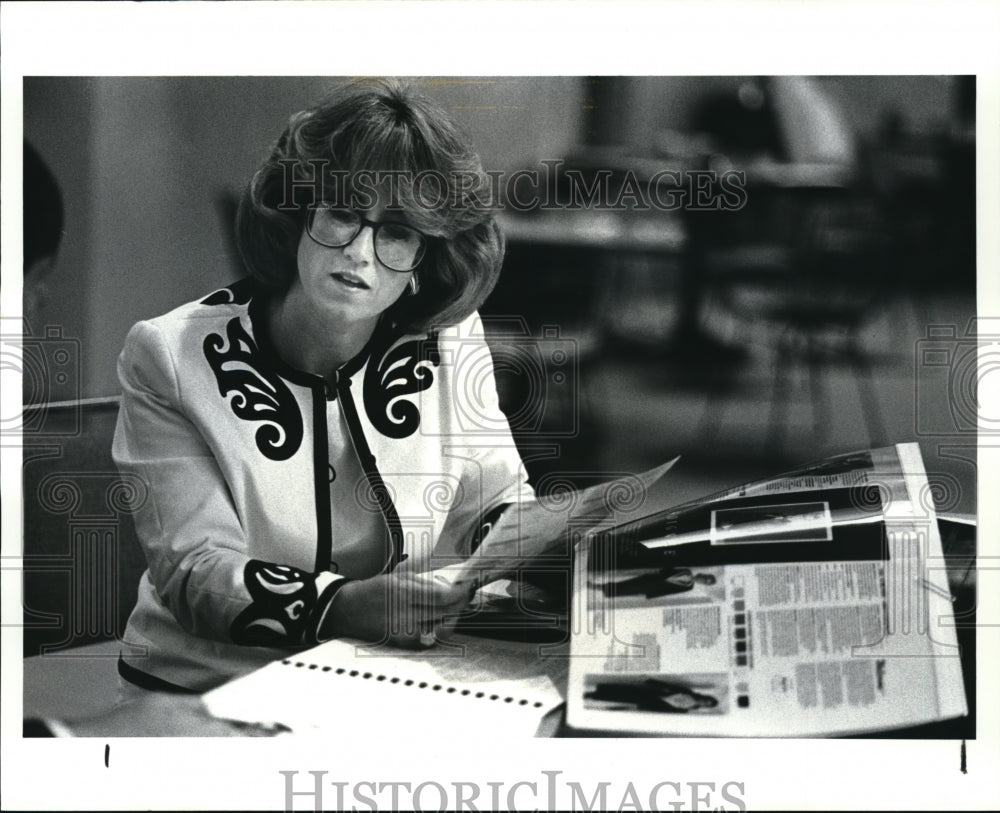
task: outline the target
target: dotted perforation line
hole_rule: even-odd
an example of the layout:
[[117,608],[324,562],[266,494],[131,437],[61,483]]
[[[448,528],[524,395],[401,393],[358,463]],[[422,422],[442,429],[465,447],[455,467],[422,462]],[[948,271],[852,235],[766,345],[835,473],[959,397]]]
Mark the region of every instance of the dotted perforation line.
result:
[[343,676],[373,680],[389,684],[421,689],[429,689],[459,696],[496,701],[522,706],[532,706],[539,709],[543,706],[543,702],[494,694],[488,694],[482,691],[475,691],[423,681],[418,681],[353,669],[349,670],[342,667],[320,666],[316,664],[286,659],[281,662],[286,665]]

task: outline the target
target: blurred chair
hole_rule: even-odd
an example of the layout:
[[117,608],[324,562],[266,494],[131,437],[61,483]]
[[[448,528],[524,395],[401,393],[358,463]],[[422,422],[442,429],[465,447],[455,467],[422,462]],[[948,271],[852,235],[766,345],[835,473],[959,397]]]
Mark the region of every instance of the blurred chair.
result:
[[146,565],[130,513],[134,505],[146,498],[146,485],[134,477],[120,475],[111,457],[111,444],[118,411],[118,397],[31,405],[24,410],[22,482],[23,516],[23,596],[24,714],[76,719],[107,711],[114,705],[117,689],[117,661],[127,620],[135,604],[139,581]]
[[[802,372],[808,383],[814,443],[826,439],[832,415],[831,405],[844,394],[832,392],[830,372],[839,364],[851,368],[867,430],[869,445],[881,445],[887,438],[872,379],[872,353],[864,347],[863,328],[894,290],[894,269],[877,201],[850,184],[807,184],[747,190],[757,209],[751,227],[755,237],[748,239],[746,224],[728,230],[725,217],[720,217],[701,233],[693,253],[713,303],[728,312],[742,337],[770,346],[773,353],[772,392],[765,449],[773,454],[782,448],[791,414],[792,381]],[[711,387],[700,434],[709,439],[721,420],[718,404],[725,381]]]
[[146,565],[131,516],[132,506],[146,498],[147,486],[136,477],[120,475],[111,457],[111,445],[118,409],[118,397],[30,406],[25,411],[25,423],[39,430],[24,436],[23,466],[24,656],[59,655],[90,643],[119,640],[136,600],[138,584]]
[[[710,163],[746,170],[746,205],[738,211],[689,214],[689,276],[705,289],[709,299],[731,315],[741,342],[762,333],[774,355],[766,448],[773,453],[782,446],[790,415],[791,382],[801,370],[807,379],[812,411],[814,442],[823,440],[829,428],[832,399],[830,372],[834,365],[848,365],[853,372],[871,445],[885,441],[885,432],[872,381],[871,357],[862,344],[862,327],[892,289],[892,265],[882,213],[885,209],[862,170],[854,134],[841,110],[820,81],[810,77],[785,76],[762,79],[746,85],[754,93],[740,93],[771,116],[774,142],[767,151],[744,151],[738,141],[723,145],[735,151],[732,156],[714,156]],[[703,436],[718,428],[712,402],[727,382],[717,374],[702,423]]]

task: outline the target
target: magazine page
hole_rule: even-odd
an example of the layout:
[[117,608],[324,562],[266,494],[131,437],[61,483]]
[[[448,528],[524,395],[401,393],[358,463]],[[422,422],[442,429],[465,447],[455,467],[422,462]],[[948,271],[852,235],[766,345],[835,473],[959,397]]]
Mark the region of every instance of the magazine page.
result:
[[483,540],[468,559],[433,571],[433,578],[452,584],[470,582],[481,585],[516,574],[525,567],[536,565],[548,555],[567,555],[570,550],[569,535],[597,527],[615,512],[619,504],[632,502],[636,494],[643,494],[676,464],[678,457],[665,463],[638,475],[630,475],[576,491],[560,490],[555,493],[508,507],[482,536]]
[[[862,504],[856,497],[860,483],[847,472],[798,475],[817,479],[769,489],[766,484],[726,492],[712,503],[696,502],[673,511],[677,534],[694,534],[693,527],[720,528],[722,516],[752,531],[651,549],[628,539],[621,550],[613,533],[598,534],[580,546],[575,575],[573,632],[567,720],[572,728],[709,736],[801,736],[850,733],[895,728],[964,714],[966,710],[954,630],[936,623],[950,611],[946,584],[932,578],[927,563],[942,554],[934,513],[917,500],[928,492],[918,449],[914,444],[889,455],[877,453],[887,475]],[[824,519],[796,524],[779,521],[781,516]],[[866,521],[833,522],[852,512]],[[759,527],[768,521],[775,530],[763,535]]]
[[[628,546],[641,541],[645,547],[660,547],[697,541],[724,542],[728,536],[739,544],[754,535],[774,541],[799,539],[806,530],[804,541],[816,541],[817,534],[824,535],[827,524],[861,524],[881,521],[884,502],[905,502],[907,493],[897,448],[888,447],[836,456],[769,479],[748,483],[679,505],[622,525],[614,529],[617,547]],[[818,495],[816,500],[778,499],[782,495],[807,493]],[[729,512],[720,509],[730,501],[739,509]],[[810,545],[809,555],[819,555],[822,550]],[[753,506],[753,511],[743,511],[745,506]],[[828,502],[829,512],[820,510]],[[925,497],[926,487],[918,496]]]
[[742,497],[769,494],[892,483],[902,477],[903,472],[897,447],[892,446],[840,454],[764,479],[741,484],[674,507],[670,510],[680,510],[698,503],[714,502],[731,497]]

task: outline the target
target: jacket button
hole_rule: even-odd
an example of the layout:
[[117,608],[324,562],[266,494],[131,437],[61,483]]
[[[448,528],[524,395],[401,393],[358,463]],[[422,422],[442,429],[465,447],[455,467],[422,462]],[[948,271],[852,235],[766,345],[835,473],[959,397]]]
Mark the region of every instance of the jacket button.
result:
[[334,468],[332,464],[328,464],[328,474],[329,482],[332,483],[336,480],[336,473]]

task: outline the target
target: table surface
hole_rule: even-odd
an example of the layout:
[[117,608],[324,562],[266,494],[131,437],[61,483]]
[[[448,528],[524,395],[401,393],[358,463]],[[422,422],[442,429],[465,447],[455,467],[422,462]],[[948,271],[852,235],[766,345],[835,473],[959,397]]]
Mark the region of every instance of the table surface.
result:
[[[24,696],[23,716],[67,721],[86,720],[92,726],[105,717],[109,720],[106,736],[122,736],[118,720],[114,715],[118,690],[117,662],[121,645],[118,641],[106,641],[44,656],[24,658]],[[500,643],[505,649],[523,653],[525,658],[533,658],[539,672],[550,677],[564,699],[568,670],[568,645],[557,647],[545,645],[544,654],[539,653],[536,642],[505,642]],[[163,715],[169,725],[172,711],[188,713],[192,695],[163,695],[151,713]],[[542,737],[555,736],[562,726],[563,707],[559,706],[544,717],[536,735]],[[451,640],[471,647],[486,646],[493,648],[497,642],[468,635],[456,635]],[[135,732],[134,736],[156,736],[155,721],[151,720],[143,730]],[[242,731],[237,729],[233,733],[238,736]],[[214,728],[211,735],[218,736]]]

